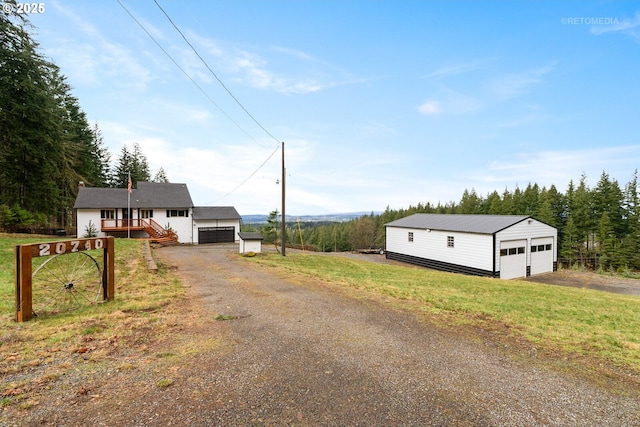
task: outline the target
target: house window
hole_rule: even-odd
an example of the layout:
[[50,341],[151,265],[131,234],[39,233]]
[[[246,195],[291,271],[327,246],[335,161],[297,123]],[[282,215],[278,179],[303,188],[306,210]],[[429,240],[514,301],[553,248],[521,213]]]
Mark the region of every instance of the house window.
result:
[[166,215],[168,217],[188,217],[188,210],[167,210]]
[[447,247],[452,248],[454,247],[454,236],[447,236]]
[[153,210],[147,209],[142,209],[141,208],[140,213],[141,218],[147,219],[149,218],[153,218]]
[[115,210],[101,210],[101,219],[115,219]]
[[413,242],[414,240],[414,233],[412,232],[408,232],[408,240],[409,242]]

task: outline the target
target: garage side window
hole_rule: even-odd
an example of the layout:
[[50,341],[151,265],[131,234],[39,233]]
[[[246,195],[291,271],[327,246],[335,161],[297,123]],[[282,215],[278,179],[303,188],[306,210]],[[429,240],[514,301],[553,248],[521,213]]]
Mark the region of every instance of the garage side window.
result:
[[412,232],[408,232],[408,242],[413,242],[414,240],[414,233]]
[[447,247],[452,248],[454,248],[454,236],[447,236]]

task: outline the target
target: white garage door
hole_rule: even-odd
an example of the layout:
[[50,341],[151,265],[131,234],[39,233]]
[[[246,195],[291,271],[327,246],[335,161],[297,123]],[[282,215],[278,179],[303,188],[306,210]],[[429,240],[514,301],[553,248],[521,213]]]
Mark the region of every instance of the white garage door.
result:
[[526,240],[519,240],[515,241],[505,241],[500,243],[500,279],[512,279],[526,276]]
[[553,241],[553,237],[548,237],[546,238],[542,238],[532,239],[531,244],[531,267],[530,274],[533,275],[553,271],[554,248]]

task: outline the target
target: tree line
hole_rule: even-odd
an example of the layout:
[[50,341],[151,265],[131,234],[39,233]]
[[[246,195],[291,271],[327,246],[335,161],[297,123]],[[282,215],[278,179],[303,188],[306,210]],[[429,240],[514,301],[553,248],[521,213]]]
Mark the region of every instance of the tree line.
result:
[[[293,246],[305,245],[307,249],[319,251],[346,251],[367,248],[385,248],[385,224],[400,218],[416,213],[512,215],[529,215],[558,229],[559,260],[568,265],[580,265],[609,270],[640,270],[640,203],[638,195],[638,173],[636,169],[629,182],[622,186],[603,171],[596,184],[591,188],[587,183],[587,177],[584,173],[577,182],[570,181],[565,191],[561,192],[553,185],[548,188],[529,183],[525,189],[517,187],[513,191],[506,189],[501,193],[494,191],[485,196],[477,194],[473,189],[464,191],[459,201],[443,204],[419,203],[404,209],[390,209],[378,214],[372,213],[347,222],[325,224],[309,223],[305,224],[287,223],[287,244]],[[262,229],[266,242],[278,241],[278,227],[274,224],[268,224]]]
[[[149,165],[138,144],[123,148],[118,158],[112,164],[110,152],[105,148],[102,134],[97,124],[90,125],[69,83],[58,66],[43,56],[29,31],[32,27],[23,15],[0,14],[0,229],[10,231],[66,227],[71,223],[73,206],[80,182],[97,187],[127,187],[129,172],[133,183],[150,180]],[[166,174],[161,168],[155,179],[167,182]]]

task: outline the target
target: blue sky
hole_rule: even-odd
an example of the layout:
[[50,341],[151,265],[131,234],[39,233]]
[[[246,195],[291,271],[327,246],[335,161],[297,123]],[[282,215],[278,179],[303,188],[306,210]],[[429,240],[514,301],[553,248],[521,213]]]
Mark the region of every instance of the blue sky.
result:
[[[483,195],[536,183],[565,191],[568,183],[586,173],[589,186],[595,185],[603,171],[624,186],[640,164],[640,4],[628,1],[546,2],[466,1],[246,1],[242,0],[182,1],[157,0],[216,76],[209,71],[152,0],[120,1],[172,58],[171,60],[116,1],[81,1],[45,0],[45,13],[30,16],[43,54],[61,67],[90,122],[98,122],[108,149],[116,158],[124,144],[140,143],[154,174],[162,166],[171,182],[187,183],[196,205],[234,205],[241,214],[264,214],[280,207],[281,155],[277,141],[285,141],[288,216],[405,208],[418,203],[459,201],[465,188]],[[218,82],[217,77],[256,121],[251,118]]]

